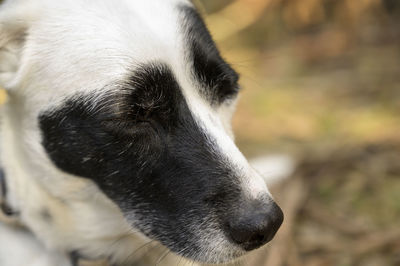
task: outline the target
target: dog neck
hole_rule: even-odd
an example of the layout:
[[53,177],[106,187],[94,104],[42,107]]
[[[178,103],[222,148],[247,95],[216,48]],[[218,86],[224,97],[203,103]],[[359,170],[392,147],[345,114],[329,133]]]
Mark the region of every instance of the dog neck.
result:
[[[18,214],[0,220],[2,222],[11,218],[31,231],[44,246],[67,254],[78,249],[80,254],[86,258],[100,259],[106,257],[115,259],[128,257],[131,252],[144,244],[148,239],[137,233],[132,233],[133,229],[127,223],[118,207],[102,193],[90,180],[66,175],[53,169],[52,165],[36,165],[32,162],[35,158],[28,154],[36,147],[28,147],[29,142],[19,128],[18,106],[12,106],[10,102],[2,107],[0,129],[0,156],[1,166],[5,174],[3,181],[3,186],[0,198],[7,213],[11,210]],[[49,187],[55,188],[51,191]]]

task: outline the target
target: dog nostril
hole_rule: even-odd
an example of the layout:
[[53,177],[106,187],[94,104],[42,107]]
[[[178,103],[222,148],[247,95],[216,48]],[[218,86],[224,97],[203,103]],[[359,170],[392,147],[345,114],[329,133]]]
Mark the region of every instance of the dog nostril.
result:
[[[239,244],[240,245],[244,244],[247,242],[252,241],[253,235],[252,237],[252,232],[246,228],[243,228],[237,225],[231,225],[229,226],[230,234],[235,243]],[[262,235],[257,235],[257,237],[260,236]]]
[[267,236],[266,238],[266,235],[259,234],[255,234],[254,237],[253,237],[248,241],[252,242],[255,242],[260,243],[266,240]]
[[264,207],[262,211],[258,210],[253,212],[248,212],[244,214],[237,220],[231,221],[227,227],[227,230],[233,242],[243,247],[247,251],[249,251],[260,247],[268,242],[272,239],[282,223],[283,219],[283,214],[280,208],[274,203]]
[[241,228],[241,224],[237,226],[232,226],[231,228],[231,232],[230,232],[232,240],[237,244],[241,246],[246,250],[248,251],[259,247],[269,241],[269,235],[272,235],[267,227],[263,228],[260,230],[255,230],[251,228]]

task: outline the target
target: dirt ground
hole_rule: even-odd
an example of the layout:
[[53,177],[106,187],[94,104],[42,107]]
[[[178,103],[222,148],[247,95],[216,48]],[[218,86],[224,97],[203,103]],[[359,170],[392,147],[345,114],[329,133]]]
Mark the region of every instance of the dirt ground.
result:
[[295,174],[283,184],[273,189],[273,193],[283,208],[285,215],[285,223],[270,246],[243,260],[242,265],[269,266],[400,266],[400,35],[400,2],[395,0],[354,1],[350,0],[256,0],[222,1],[202,0],[201,6],[209,16],[208,23],[222,50],[223,54],[241,74],[242,93],[234,123],[238,144],[248,157],[270,153],[289,153],[300,162]]
[[400,143],[377,143],[360,146],[339,146],[332,149],[309,150],[304,152],[299,165],[292,178],[275,188],[273,192],[284,211],[286,219],[284,224],[271,246],[257,252],[255,256],[245,260],[243,265],[278,266],[282,265],[298,266],[302,265],[313,266],[332,266],[341,265],[380,266],[400,265],[400,180]]
[[[195,0],[203,13],[207,14],[207,22],[221,49],[223,55],[241,74],[242,93],[233,122],[238,144],[248,157],[271,153],[288,153],[297,160],[298,166],[292,177],[271,189],[285,214],[285,223],[271,244],[235,264],[252,266],[400,266],[400,44],[400,1],[394,0],[222,0]],[[148,264],[154,265],[157,261]]]

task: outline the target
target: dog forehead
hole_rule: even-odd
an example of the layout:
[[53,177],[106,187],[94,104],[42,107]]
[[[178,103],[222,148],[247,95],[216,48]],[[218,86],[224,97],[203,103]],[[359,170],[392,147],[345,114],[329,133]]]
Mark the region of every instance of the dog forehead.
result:
[[205,98],[208,103],[220,103],[225,99],[235,95],[238,77],[232,69],[221,57],[204,23],[189,0],[165,0],[137,1],[120,0],[114,1],[72,0],[64,2],[45,0],[35,0],[36,3],[44,3],[34,11],[40,15],[32,24],[29,30],[25,52],[25,60],[20,72],[20,79],[29,80],[28,90],[33,87],[35,92],[32,96],[32,88],[27,93],[34,106],[58,105],[71,95],[105,91],[118,88],[114,84],[126,81],[134,71],[144,65],[155,62],[166,64],[171,68],[186,98],[195,97]]
[[131,47],[140,47],[143,42],[140,42],[140,38],[145,38],[144,42],[148,45],[147,38],[158,39],[165,44],[177,39],[179,20],[179,6],[191,6],[191,2],[184,0],[152,0],[148,1],[136,0],[118,0],[114,1],[100,0],[71,0],[62,2],[49,0],[35,0],[42,7],[36,7],[37,12],[41,12],[38,17],[44,24],[45,30],[58,29],[58,36],[47,35],[53,37],[61,37],[65,34],[72,36],[75,32],[75,39],[79,40],[85,33],[84,41],[90,41],[91,40],[95,42],[100,40],[107,41],[107,39],[116,39],[121,42],[127,37],[131,42]]
[[[207,95],[218,87],[218,82],[222,80],[224,84],[237,82],[237,75],[221,57],[204,23],[189,1],[179,0],[158,0],[144,1],[118,0],[118,2],[101,0],[70,0],[65,3],[47,0],[37,0],[46,2],[42,10],[42,18],[31,27],[26,53],[30,63],[25,65],[25,70],[30,72],[29,83],[35,93],[29,92],[30,107],[37,106],[41,110],[33,110],[32,115],[57,108],[65,103],[65,99],[70,99],[77,95],[94,95],[94,102],[104,100],[103,96],[111,91],[118,93],[120,83],[124,84],[144,65],[156,63],[167,65],[175,79],[190,110],[199,125],[208,134],[213,136],[223,152],[231,156],[236,165],[247,165],[246,161],[229,136],[225,119],[229,115],[223,115],[212,104],[214,100]],[[147,90],[147,86],[132,86],[131,89]]]
[[108,1],[98,0],[94,1],[86,0],[55,1],[37,0],[44,4],[35,11],[41,15],[31,26],[29,30],[25,54],[27,59],[21,72],[21,76],[29,76],[30,82],[37,83],[35,87],[46,90],[45,94],[56,98],[72,95],[78,92],[86,92],[101,89],[112,83],[126,79],[134,70],[142,65],[155,61],[169,64],[174,71],[185,71],[185,34],[182,29],[183,17],[180,9],[181,5],[192,6],[189,1],[175,0],[127,1],[129,0]]

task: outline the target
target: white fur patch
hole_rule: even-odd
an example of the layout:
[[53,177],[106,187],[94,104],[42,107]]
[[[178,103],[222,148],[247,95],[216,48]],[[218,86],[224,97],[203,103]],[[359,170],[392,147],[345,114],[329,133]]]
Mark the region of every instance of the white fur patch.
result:
[[0,265],[5,266],[71,266],[68,256],[59,252],[47,250],[32,234],[21,229],[3,224],[0,221]]
[[[110,256],[116,260],[124,259],[149,240],[140,233],[133,231],[124,218],[120,210],[90,181],[66,174],[55,167],[41,145],[41,137],[37,119],[39,113],[61,104],[66,98],[79,93],[88,94],[96,91],[105,94],[111,89],[109,85],[124,80],[139,65],[157,61],[169,65],[174,73],[191,110],[199,124],[215,143],[215,149],[222,153],[242,178],[242,187],[252,199],[270,194],[260,175],[253,169],[235,145],[229,123],[234,106],[223,106],[216,110],[200,96],[184,52],[188,43],[181,29],[182,18],[177,7],[181,3],[191,4],[188,0],[117,0],[68,0],[64,1],[44,0],[9,0],[0,11],[0,64],[0,84],[9,90],[11,99],[2,113],[0,159],[7,173],[9,189],[9,203],[21,213],[21,220],[42,242],[37,244],[32,237],[0,226],[0,253],[4,242],[16,238],[13,247],[18,252],[17,243],[26,248],[26,257],[42,252],[45,265],[65,265],[56,263],[49,249],[67,251],[78,249],[88,256]],[[228,242],[222,232],[212,232],[204,236],[204,243],[222,252],[229,250]],[[27,27],[27,40],[21,40],[12,35]],[[18,21],[17,30],[7,31],[11,21]],[[51,217],[51,223],[39,215],[44,209]],[[7,266],[18,265],[37,265],[23,263],[15,258],[17,262],[8,262]],[[10,54],[4,50],[15,52]]]

